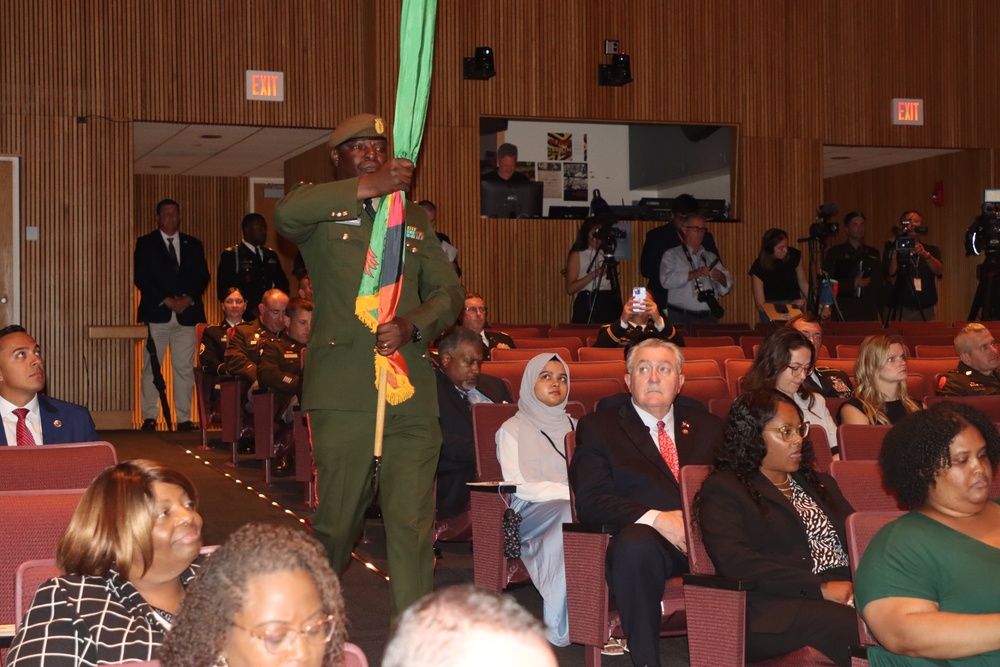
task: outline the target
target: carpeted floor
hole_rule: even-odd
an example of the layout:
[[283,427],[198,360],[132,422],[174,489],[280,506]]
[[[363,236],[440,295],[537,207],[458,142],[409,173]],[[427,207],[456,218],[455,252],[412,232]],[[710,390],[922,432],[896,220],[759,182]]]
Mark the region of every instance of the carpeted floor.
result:
[[[120,460],[135,458],[151,458],[179,469],[191,478],[199,491],[205,544],[218,544],[237,527],[249,521],[289,522],[299,524],[309,516],[300,484],[279,478],[269,487],[264,485],[261,466],[248,455],[240,457],[239,467],[229,466],[229,451],[221,449],[217,431],[212,450],[199,450],[200,433],[105,431],[100,435],[115,445]],[[366,525],[364,538],[355,549],[356,559],[343,575],[342,581],[350,625],[350,639],[365,651],[372,667],[378,667],[390,632],[388,585],[386,581],[385,541],[380,520],[369,520]],[[435,587],[473,582],[471,546],[463,543],[442,543],[442,556],[435,574]],[[672,667],[686,667],[688,663],[686,638],[661,639],[661,662]],[[522,585],[507,591],[540,618],[542,601],[533,586]],[[555,651],[561,667],[583,667],[583,647],[572,645]],[[603,657],[605,667],[628,667],[632,663],[627,656]]]

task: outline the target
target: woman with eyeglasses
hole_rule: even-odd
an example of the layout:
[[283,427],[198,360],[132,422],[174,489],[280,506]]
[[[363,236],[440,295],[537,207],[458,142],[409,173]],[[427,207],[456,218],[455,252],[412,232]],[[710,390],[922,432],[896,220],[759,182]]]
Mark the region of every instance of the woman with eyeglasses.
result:
[[580,226],[576,239],[569,252],[563,272],[566,294],[575,295],[572,311],[571,323],[584,323],[605,324],[616,319],[623,308],[620,287],[613,284],[606,270],[606,260],[602,248],[604,244],[601,237],[601,231],[607,229],[616,222],[613,217],[599,215],[588,217]]
[[191,482],[179,472],[150,460],[123,461],[104,470],[88,487],[56,549],[56,562],[64,574],[40,585],[7,654],[7,667],[87,667],[99,664],[152,660],[173,625],[189,585],[199,572],[202,520],[197,510],[197,494]]
[[853,397],[841,406],[838,413],[838,421],[842,424],[894,424],[910,413],[924,409],[923,403],[908,396],[906,384],[907,374],[907,356],[905,347],[901,338],[893,335],[878,334],[864,338],[855,361],[856,386]]
[[849,646],[859,642],[845,534],[845,519],[853,510],[832,478],[813,469],[814,454],[808,437],[809,425],[797,404],[783,392],[766,388],[745,393],[734,401],[726,422],[723,450],[696,497],[697,521],[706,550],[719,575],[756,581],[756,587],[746,593],[746,660],[757,661],[782,655],[810,646],[841,666],[851,665]]
[[815,364],[816,350],[810,341],[800,332],[788,326],[774,332],[764,339],[742,384],[742,393],[764,388],[776,389],[790,398],[804,414],[806,421],[816,428],[821,428],[825,431],[831,451],[836,456],[837,450],[836,425],[823,396],[810,390],[805,382]]
[[250,523],[235,531],[209,559],[197,584],[193,586],[176,621],[175,628],[162,647],[159,658],[163,667],[274,667],[295,665],[299,667],[331,667],[342,664],[346,637],[346,618],[340,584],[321,545],[301,528],[276,524]]
[[792,305],[800,309],[805,308],[809,287],[801,260],[801,251],[790,246],[787,232],[776,227],[766,231],[762,237],[760,250],[748,273],[751,277],[753,296],[762,322],[767,322],[771,320],[765,313],[765,304]]

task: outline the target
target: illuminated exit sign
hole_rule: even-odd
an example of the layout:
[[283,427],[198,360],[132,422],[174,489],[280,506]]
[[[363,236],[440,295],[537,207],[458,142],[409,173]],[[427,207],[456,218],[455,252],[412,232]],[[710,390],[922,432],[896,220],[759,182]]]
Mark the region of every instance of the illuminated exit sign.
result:
[[260,71],[246,70],[246,99],[251,100],[258,100],[284,102],[284,72]]
[[896,98],[892,100],[892,124],[897,125],[924,125],[924,112],[922,99],[910,99]]

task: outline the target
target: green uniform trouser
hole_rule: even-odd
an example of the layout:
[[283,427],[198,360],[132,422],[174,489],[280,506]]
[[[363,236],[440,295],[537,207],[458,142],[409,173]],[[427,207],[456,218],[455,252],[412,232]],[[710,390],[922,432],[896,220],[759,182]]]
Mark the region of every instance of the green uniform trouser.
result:
[[[386,534],[391,599],[394,615],[399,615],[406,607],[433,590],[433,556],[434,480],[442,439],[437,417],[386,415],[380,488],[380,502]],[[335,572],[342,572],[349,564],[353,547],[362,530],[365,512],[372,500],[373,451],[375,418],[373,413],[313,409],[309,414],[317,473],[318,508],[313,517],[313,534],[324,544]]]

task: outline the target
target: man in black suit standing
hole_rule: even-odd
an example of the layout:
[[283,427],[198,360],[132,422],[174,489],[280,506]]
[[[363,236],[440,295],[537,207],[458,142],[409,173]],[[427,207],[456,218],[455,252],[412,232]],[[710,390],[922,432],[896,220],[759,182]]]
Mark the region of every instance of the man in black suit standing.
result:
[[580,420],[577,432],[577,447],[568,473],[580,522],[616,526],[606,557],[608,589],[616,599],[634,665],[660,665],[659,654],[660,603],[666,580],[688,571],[687,552],[679,482],[679,468],[687,464],[711,464],[722,441],[722,421],[706,411],[674,403],[682,384],[683,352],[673,343],[653,338],[642,341],[628,350],[626,380],[632,400],[621,407],[596,412]]
[[[141,292],[136,321],[149,325],[149,335],[155,344],[156,354],[161,364],[167,347],[170,346],[173,369],[173,398],[178,430],[195,430],[190,411],[194,376],[193,372],[196,341],[196,324],[206,322],[202,297],[210,278],[202,243],[196,238],[179,232],[181,217],[178,202],[165,198],[156,205],[157,229],[137,239],[134,254],[134,284]],[[155,430],[159,412],[158,393],[154,385],[148,349],[144,354],[141,391],[142,430]]]
[[476,403],[511,403],[512,397],[501,379],[480,373],[483,356],[483,347],[477,335],[465,327],[455,326],[443,337],[438,346],[440,365],[436,373],[440,423],[443,439],[437,471],[436,502],[436,513],[439,518],[451,518],[468,509],[471,496],[466,483],[476,480],[476,456],[472,421],[471,406]]
[[484,348],[484,360],[490,361],[492,349],[515,349],[516,345],[510,336],[500,331],[486,331],[488,309],[482,296],[473,292],[468,292],[465,297],[464,307],[459,316],[459,324],[476,334]]
[[289,282],[280,263],[277,253],[264,245],[267,238],[267,225],[263,216],[258,213],[249,213],[243,219],[241,225],[243,239],[241,243],[225,249],[220,256],[217,273],[217,293],[220,301],[224,301],[231,287],[237,287],[243,295],[247,305],[242,319],[247,322],[253,321],[258,315],[258,305],[265,292],[271,289],[278,289],[287,294],[289,293]]

